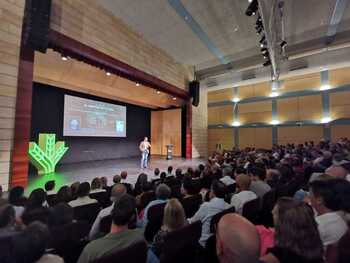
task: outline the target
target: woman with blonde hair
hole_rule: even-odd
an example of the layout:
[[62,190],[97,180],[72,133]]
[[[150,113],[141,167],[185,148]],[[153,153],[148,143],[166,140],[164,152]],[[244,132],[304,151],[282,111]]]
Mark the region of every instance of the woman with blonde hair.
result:
[[175,231],[184,227],[187,223],[184,210],[180,202],[176,199],[172,197],[167,203],[164,209],[163,223],[161,228],[155,236],[153,240],[152,247],[153,252],[159,257],[162,251],[162,249],[165,239],[166,235],[170,232]]

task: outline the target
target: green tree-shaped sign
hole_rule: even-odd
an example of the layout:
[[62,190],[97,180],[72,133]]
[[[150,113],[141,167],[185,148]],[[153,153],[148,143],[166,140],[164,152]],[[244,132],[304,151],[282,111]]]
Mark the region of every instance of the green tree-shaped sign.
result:
[[69,148],[65,146],[65,142],[62,141],[56,142],[56,134],[39,134],[39,145],[35,142],[30,142],[28,151],[30,160],[32,164],[36,167],[40,175],[52,173],[56,170],[55,169],[56,165],[66,152]]

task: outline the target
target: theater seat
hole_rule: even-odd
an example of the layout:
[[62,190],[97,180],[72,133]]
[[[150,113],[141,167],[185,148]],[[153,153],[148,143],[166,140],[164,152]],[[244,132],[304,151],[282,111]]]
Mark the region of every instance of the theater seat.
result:
[[110,202],[107,191],[103,191],[101,192],[91,193],[90,192],[89,197],[98,201],[101,206],[105,208],[106,207],[110,205]]
[[262,198],[262,206],[260,216],[260,223],[266,226],[267,227],[271,227],[273,226],[273,222],[272,211],[276,202],[276,191],[274,190],[270,190],[270,191],[264,194]]
[[172,232],[165,236],[164,244],[160,258],[160,263],[184,262],[195,263],[198,253],[199,245],[198,241],[201,235],[202,227],[201,221],[197,221],[184,227],[179,230]]
[[210,232],[214,234],[216,231],[217,225],[222,217],[227,214],[231,213],[235,213],[235,207],[231,207],[231,208],[226,209],[213,216],[210,222]]
[[74,207],[73,209],[74,211],[74,218],[77,220],[87,221],[90,224],[92,224],[96,218],[101,208],[100,204],[98,203],[95,203],[91,204]]
[[145,238],[148,242],[152,242],[154,237],[157,233],[161,227],[163,219],[164,212],[164,208],[166,204],[167,203],[161,203],[163,204],[158,204],[150,207],[148,210],[148,214],[147,216],[148,222],[146,226],[144,236],[145,234]]
[[349,247],[350,241],[350,228],[339,241],[337,244],[333,244],[328,246],[326,250],[326,262],[329,263],[348,263],[350,258],[350,251]]
[[186,218],[190,218],[194,216],[194,215],[198,210],[200,206],[202,203],[202,197],[199,193],[198,195],[196,195],[185,198],[182,199],[181,202],[185,212]]
[[245,203],[243,206],[242,212],[242,216],[246,218],[254,224],[257,224],[259,219],[260,207],[260,198],[257,198],[255,199]]
[[112,253],[106,256],[99,259],[93,261],[93,263],[122,263],[126,262],[133,263],[145,263],[147,259],[147,254],[148,248],[146,242],[142,240],[136,242],[130,246],[124,249],[122,249],[114,253]]

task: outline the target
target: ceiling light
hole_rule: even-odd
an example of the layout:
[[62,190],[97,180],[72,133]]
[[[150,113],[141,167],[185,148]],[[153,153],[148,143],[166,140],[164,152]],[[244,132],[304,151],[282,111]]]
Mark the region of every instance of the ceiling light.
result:
[[241,100],[237,97],[235,97],[231,100],[235,103],[236,103],[240,101]]
[[276,125],[280,124],[280,121],[276,120],[273,120],[269,123],[272,125]]
[[250,3],[254,0],[248,0],[249,4]]
[[67,61],[68,59],[68,57],[67,56],[63,56],[60,58],[64,61]]
[[235,127],[238,127],[242,124],[238,121],[235,121],[231,124]]
[[178,98],[174,97],[171,99],[175,100]]
[[140,86],[140,84],[138,83],[136,83],[136,86]]
[[162,93],[158,90],[155,92],[158,94]]
[[109,76],[112,74],[110,72],[106,72],[106,75]]
[[331,122],[333,120],[329,117],[325,117],[321,119],[321,123],[323,123],[323,124]]
[[331,86],[328,84],[324,84],[326,85],[322,85],[320,88],[321,91],[327,90],[331,89]]
[[279,96],[279,93],[274,91],[270,93],[269,97],[275,97]]

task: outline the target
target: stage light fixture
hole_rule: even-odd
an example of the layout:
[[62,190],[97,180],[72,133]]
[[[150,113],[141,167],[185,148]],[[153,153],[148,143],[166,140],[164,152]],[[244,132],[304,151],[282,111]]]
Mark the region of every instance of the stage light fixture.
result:
[[280,44],[281,48],[284,48],[287,44],[287,43],[284,39]]
[[262,44],[266,42],[266,40],[265,33],[260,40],[259,43]]
[[268,49],[265,47],[261,48],[262,55],[263,54],[264,54],[268,53]]
[[267,61],[263,63],[264,68],[265,67],[271,65],[271,61],[269,60],[267,60]]
[[63,56],[60,58],[64,61],[67,61],[68,59],[68,57],[67,56]]
[[325,117],[321,119],[321,123],[325,124],[330,122],[333,120],[329,117]]
[[255,15],[258,9],[258,0],[252,0],[249,5],[245,13],[248,17],[249,16]]
[[110,72],[106,72],[106,75],[109,76],[112,74]]
[[321,91],[323,91],[331,89],[331,86],[328,84],[324,84],[326,85],[322,85],[320,88]]
[[238,127],[242,124],[238,121],[235,121],[231,124],[235,127]]

